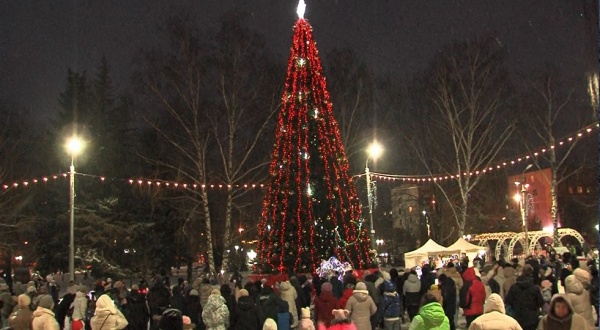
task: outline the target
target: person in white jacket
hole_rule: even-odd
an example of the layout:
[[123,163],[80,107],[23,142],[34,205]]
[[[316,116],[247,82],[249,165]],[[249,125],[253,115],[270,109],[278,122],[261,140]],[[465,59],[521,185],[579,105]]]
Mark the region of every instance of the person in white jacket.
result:
[[484,307],[484,314],[476,318],[469,327],[468,330],[522,330],[522,328],[515,319],[505,314],[505,307],[502,298],[497,293],[492,293],[486,301]]
[[108,295],[105,294],[100,296],[96,303],[95,315],[91,319],[90,324],[91,330],[120,329],[124,328],[129,324],[123,314],[119,311],[115,305],[113,299]]

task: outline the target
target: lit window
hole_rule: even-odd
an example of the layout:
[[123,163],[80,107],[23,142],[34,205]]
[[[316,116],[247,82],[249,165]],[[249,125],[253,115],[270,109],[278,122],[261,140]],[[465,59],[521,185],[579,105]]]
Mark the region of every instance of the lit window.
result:
[[584,193],[583,192],[583,187],[582,186],[578,186],[577,188],[577,192],[580,194]]
[[592,192],[592,191],[591,187],[586,187],[586,192],[587,194],[591,194]]
[[412,213],[413,211],[413,210],[412,206],[409,206],[409,213]]
[[573,187],[569,186],[571,187],[568,187],[568,192],[571,194],[573,194]]

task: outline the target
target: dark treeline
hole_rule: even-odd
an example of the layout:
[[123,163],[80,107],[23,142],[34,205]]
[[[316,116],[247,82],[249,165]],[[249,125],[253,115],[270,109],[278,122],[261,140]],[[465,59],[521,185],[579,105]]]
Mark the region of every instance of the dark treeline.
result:
[[[262,202],[262,191],[238,185],[265,183],[286,69],[267,47],[262,36],[247,27],[245,13],[233,12],[222,17],[217,26],[206,28],[183,13],[166,19],[157,33],[156,44],[141,50],[131,62],[135,72],[128,83],[114,82],[110,63],[102,57],[92,72],[67,71],[59,99],[61,109],[46,126],[34,125],[29,111],[5,99],[0,105],[0,182],[7,184],[68,171],[71,159],[64,147],[66,139],[74,133],[86,140],[85,150],[73,159],[76,167],[76,268],[91,266],[96,274],[165,272],[171,266],[189,265],[203,257],[212,271],[239,266],[239,256],[230,256],[234,246],[254,239]],[[430,62],[428,69],[411,77],[382,76],[374,74],[351,49],[339,49],[321,55],[327,75],[328,87],[353,174],[363,173],[366,147],[374,138],[385,146],[385,155],[371,168],[380,172],[417,175],[450,174],[475,171],[549,145],[565,136],[597,121],[596,109],[586,96],[587,73],[573,75],[547,65],[547,70],[518,75],[505,68],[506,49],[492,36],[459,40],[444,47]],[[0,190],[0,226],[4,239],[0,244],[8,257],[19,255],[43,272],[67,269],[69,222],[68,177]],[[518,216],[507,190],[507,177],[524,170],[516,166],[490,174],[432,183],[426,188],[439,204],[430,215],[434,239],[445,240],[470,232],[518,230]],[[597,166],[597,131],[592,135],[535,162],[537,168],[551,168],[558,181],[582,177]],[[597,185],[588,185],[594,187],[592,202],[555,194],[563,224],[588,233],[597,221]],[[376,226],[386,227],[392,185],[379,184]],[[188,188],[148,185],[146,180],[188,183]],[[415,237],[397,230],[389,234],[415,243]],[[200,189],[201,184],[221,184],[222,188]],[[358,191],[364,191],[364,180],[357,179]]]

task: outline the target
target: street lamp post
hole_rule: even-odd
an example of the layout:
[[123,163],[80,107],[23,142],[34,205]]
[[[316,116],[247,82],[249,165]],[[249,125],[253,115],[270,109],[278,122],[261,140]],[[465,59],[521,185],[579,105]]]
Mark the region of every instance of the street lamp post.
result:
[[524,250],[525,256],[529,256],[529,246],[528,227],[526,217],[527,210],[526,199],[526,194],[528,186],[526,183],[526,179],[524,173],[534,165],[530,164],[522,171],[522,180],[520,183],[519,181],[515,182],[516,188],[521,187],[520,191],[520,195],[517,193],[520,210],[522,223],[522,229],[525,234],[525,245]]
[[369,147],[368,152],[368,156],[366,160],[365,166],[365,170],[367,190],[368,204],[369,211],[369,215],[370,239],[370,243],[371,249],[376,249],[375,232],[373,221],[373,213],[371,181],[369,169],[368,164],[369,159],[371,158],[375,159],[381,154],[382,150],[381,146],[377,142],[373,142]]
[[70,176],[70,220],[69,243],[69,280],[73,282],[75,278],[74,273],[74,213],[75,191],[75,172],[74,159],[79,153],[82,149],[83,145],[81,140],[75,136],[72,136],[67,142],[67,150],[71,156],[71,163],[69,172]]

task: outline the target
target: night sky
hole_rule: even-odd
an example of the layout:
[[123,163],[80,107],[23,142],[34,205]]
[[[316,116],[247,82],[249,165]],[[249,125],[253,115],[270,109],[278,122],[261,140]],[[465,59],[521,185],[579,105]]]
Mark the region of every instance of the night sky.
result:
[[[597,18],[593,29],[586,25],[586,8],[593,8],[591,0],[516,0],[470,1],[326,0],[308,0],[305,17],[311,22],[325,67],[325,54],[334,47],[350,47],[374,70],[381,73],[392,73],[408,81],[414,73],[424,69],[442,45],[453,41],[496,34],[498,42],[509,48],[507,63],[516,77],[548,62],[560,68],[567,80],[583,76],[591,70],[598,71]],[[58,93],[64,87],[67,69],[92,72],[102,56],[106,55],[120,89],[126,88],[131,71],[130,63],[138,48],[159,44],[155,34],[156,28],[173,9],[170,1],[146,0],[58,1],[33,0],[29,1],[6,1],[0,13],[0,98],[32,109],[41,120],[50,118],[58,107]],[[264,35],[271,50],[280,56],[282,68],[286,66],[296,14],[297,0],[217,0],[177,1],[176,8],[185,8],[203,25],[215,25],[223,12],[238,9],[251,13],[250,26]]]

